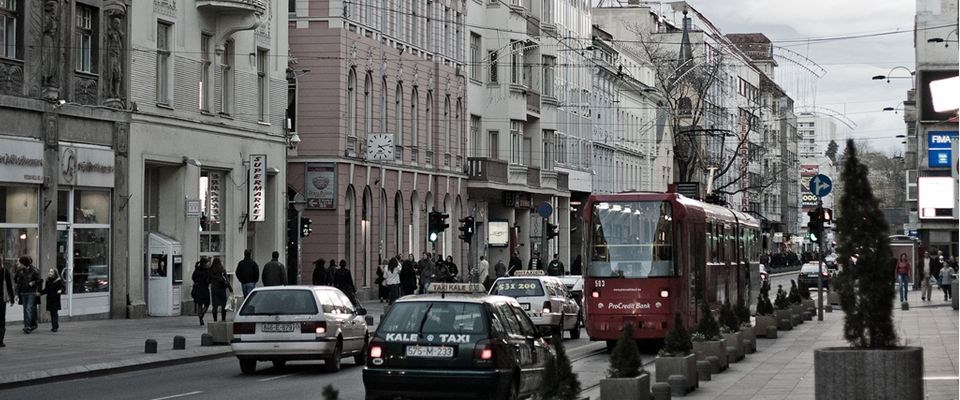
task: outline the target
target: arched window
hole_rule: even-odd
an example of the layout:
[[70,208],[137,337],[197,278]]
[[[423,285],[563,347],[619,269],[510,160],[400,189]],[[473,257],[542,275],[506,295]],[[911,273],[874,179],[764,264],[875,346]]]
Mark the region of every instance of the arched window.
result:
[[348,80],[347,111],[347,120],[348,136],[357,136],[356,127],[356,77],[355,70],[351,68],[348,74]]
[[465,152],[464,145],[465,141],[463,133],[463,114],[462,103],[459,98],[456,103],[455,121],[456,125],[456,135],[457,145],[456,147],[458,156],[462,156]]
[[418,146],[419,132],[419,124],[418,103],[419,102],[417,89],[413,87],[411,98],[410,112],[411,122],[411,136],[410,145],[414,147]]
[[398,191],[395,196],[394,207],[394,223],[396,239],[395,242],[396,243],[395,250],[396,254],[403,254],[403,239],[404,235],[403,233],[404,227],[403,222],[403,204],[402,193]]
[[402,83],[398,83],[396,87],[395,102],[396,100],[396,124],[395,128],[396,134],[396,144],[402,146],[404,142],[403,139],[403,105],[402,101],[403,97],[403,92]]
[[426,122],[427,140],[427,151],[434,151],[434,129],[435,117],[433,113],[433,99],[432,90],[428,90],[426,100],[426,114],[427,118]]
[[450,155],[451,151],[452,136],[453,132],[451,128],[452,118],[450,106],[450,96],[446,94],[444,104],[443,115],[445,127],[443,134],[447,139],[446,142],[446,149],[445,153]]
[[381,105],[381,125],[380,129],[384,132],[388,132],[388,92],[387,77],[383,75],[382,82]]
[[364,89],[364,124],[363,131],[360,133],[366,134],[373,131],[372,123],[373,115],[372,117],[373,101],[372,97],[373,95],[372,91],[373,89],[372,75],[369,71],[366,75]]

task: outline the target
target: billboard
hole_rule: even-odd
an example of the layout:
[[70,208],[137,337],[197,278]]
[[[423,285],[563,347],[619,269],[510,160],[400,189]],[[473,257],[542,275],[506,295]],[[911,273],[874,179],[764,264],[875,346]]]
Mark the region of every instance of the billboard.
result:
[[951,145],[952,141],[957,140],[958,131],[929,131],[927,135],[928,167],[933,168],[948,168],[951,166],[952,154]]
[[918,205],[919,217],[922,219],[953,219],[955,183],[953,177],[947,176],[945,177],[920,177],[918,180]]
[[938,112],[934,110],[934,103],[931,95],[930,84],[931,82],[958,76],[958,70],[925,70],[917,71],[917,78],[919,82],[918,89],[918,95],[917,104],[920,105],[920,121],[946,121],[951,118],[956,116],[956,111],[948,111]]
[[816,206],[819,199],[809,191],[809,183],[812,177],[816,176],[819,172],[819,166],[815,164],[804,164],[799,166],[800,180],[801,207],[805,210],[810,209]]

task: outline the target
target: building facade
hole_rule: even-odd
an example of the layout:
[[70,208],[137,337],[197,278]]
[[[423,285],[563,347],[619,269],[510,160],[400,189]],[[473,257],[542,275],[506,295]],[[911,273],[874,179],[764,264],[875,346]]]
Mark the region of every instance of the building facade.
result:
[[[345,260],[360,293],[370,296],[377,267],[393,256],[412,254],[419,260],[423,251],[453,257],[463,275],[467,274],[466,244],[457,237],[457,220],[475,212],[467,203],[466,157],[475,123],[467,107],[467,72],[464,67],[467,6],[463,0],[442,1],[396,0],[384,6],[373,2],[290,1],[290,49],[297,62],[291,65],[292,128],[302,141],[289,160],[288,178],[291,201],[296,193],[305,197],[305,209],[300,215],[313,221],[313,233],[299,241],[301,279],[308,281],[317,260]],[[435,242],[428,241],[428,215],[433,209],[448,214],[448,227]]]

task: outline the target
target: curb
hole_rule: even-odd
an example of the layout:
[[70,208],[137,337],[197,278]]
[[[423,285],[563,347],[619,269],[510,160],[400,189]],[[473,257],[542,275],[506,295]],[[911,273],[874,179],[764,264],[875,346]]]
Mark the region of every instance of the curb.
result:
[[196,353],[181,357],[175,357],[176,353],[169,353],[161,355],[152,355],[119,361],[100,363],[76,367],[69,367],[32,371],[28,373],[12,375],[0,378],[0,390],[8,389],[39,384],[54,381],[72,380],[162,367],[210,360],[229,357],[233,355],[232,349],[228,346],[216,346],[223,348],[216,351],[204,351],[200,349],[188,350],[187,352]]

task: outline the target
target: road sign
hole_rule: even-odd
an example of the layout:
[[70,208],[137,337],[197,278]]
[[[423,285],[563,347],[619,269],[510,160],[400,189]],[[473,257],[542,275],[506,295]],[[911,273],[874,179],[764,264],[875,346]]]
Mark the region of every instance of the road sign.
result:
[[825,197],[831,192],[832,188],[832,182],[830,178],[822,174],[818,174],[811,179],[809,185],[810,192],[819,197]]
[[552,205],[548,202],[547,203],[546,201],[541,203],[541,204],[537,206],[537,211],[539,215],[543,218],[548,218],[552,213],[553,209]]

